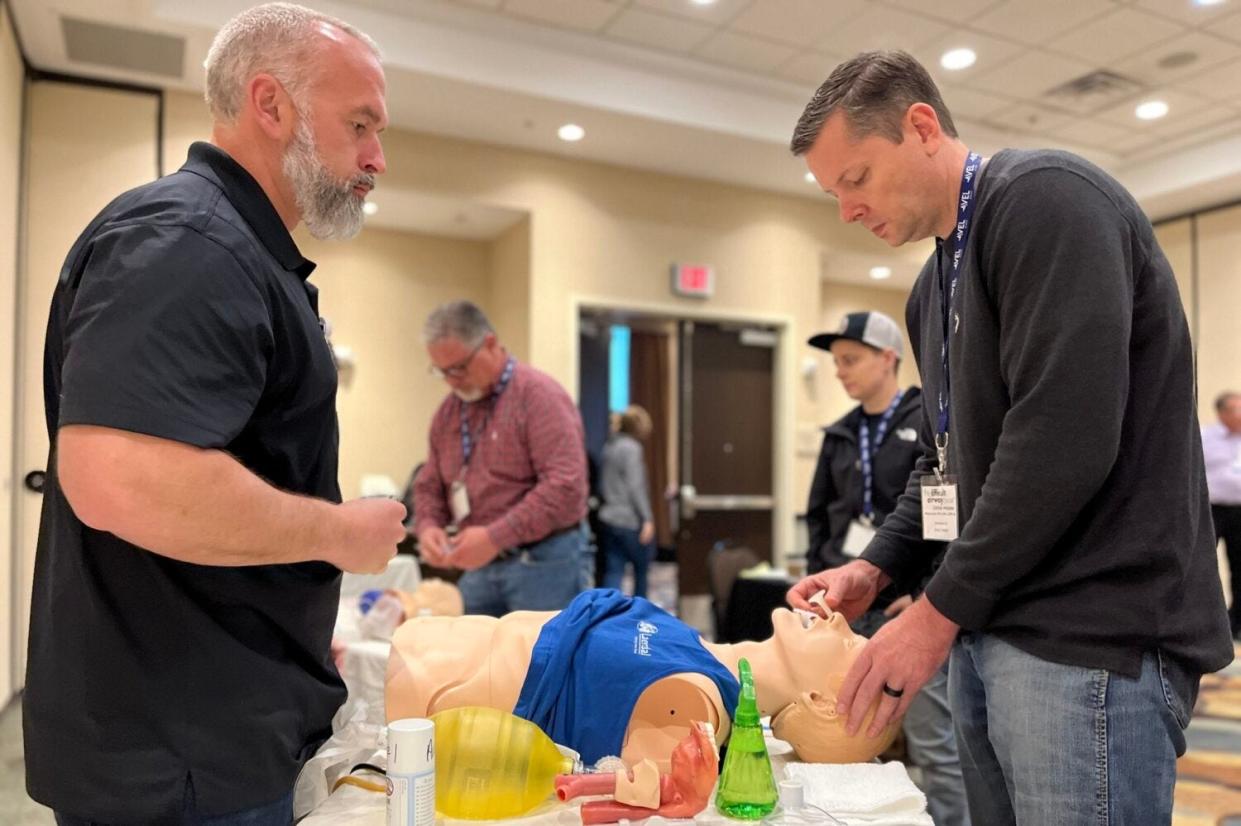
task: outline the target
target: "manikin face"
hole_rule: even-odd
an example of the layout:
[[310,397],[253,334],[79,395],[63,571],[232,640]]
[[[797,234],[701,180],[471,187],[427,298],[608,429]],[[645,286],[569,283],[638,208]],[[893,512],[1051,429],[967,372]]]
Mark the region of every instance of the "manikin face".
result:
[[866,762],[881,753],[893,740],[900,723],[890,724],[875,738],[865,736],[866,725],[853,737],[848,736],[845,730],[846,718],[836,713],[837,693],[847,671],[866,642],[865,638],[854,634],[841,614],[831,612],[826,619],[778,608],[773,613],[773,639],[777,640],[796,686],[805,688],[797,696],[797,700],[772,717],[772,734],[792,744],[801,760],[808,762]]
[[881,135],[872,135],[858,139],[851,133],[843,113],[838,111],[829,116],[815,142],[804,156],[809,169],[825,192],[838,200],[841,219],[847,223],[859,222],[875,235],[893,247],[934,236],[942,220],[940,213],[950,196],[943,191],[943,181],[936,174],[929,158],[939,146],[938,120],[930,130],[926,122],[927,112],[934,118],[933,110],[925,104],[913,104],[902,119],[902,141],[898,144]]
[[376,58],[364,44],[325,24],[321,32],[329,41],[325,48],[325,59],[316,78],[296,106],[299,118],[281,164],[306,227],[316,239],[341,239],[353,237],[362,227],[362,207],[368,193],[375,187],[375,177],[387,169],[378,134],[387,126],[384,74]]
[[851,399],[866,402],[882,392],[894,370],[895,354],[892,350],[881,351],[862,343],[846,339],[838,339],[831,344],[830,350],[836,366],[836,376]]
[[494,334],[488,334],[477,345],[471,346],[455,337],[446,337],[435,340],[427,345],[428,353],[433,366],[438,370],[455,395],[467,402],[477,401],[487,395],[500,376],[506,357]]

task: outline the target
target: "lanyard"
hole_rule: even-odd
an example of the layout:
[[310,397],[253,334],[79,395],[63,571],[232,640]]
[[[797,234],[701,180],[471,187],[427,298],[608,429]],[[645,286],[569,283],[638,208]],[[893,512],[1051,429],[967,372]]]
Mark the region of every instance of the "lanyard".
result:
[[[470,432],[467,410],[469,403],[462,401],[460,405],[461,438],[463,455],[462,472],[467,468],[473,452],[476,436]],[[506,363],[500,378],[491,394],[497,401],[508,385],[513,375],[515,367],[515,359],[510,356]],[[478,431],[478,436],[482,435],[485,431],[492,412],[494,412],[494,402],[493,408],[487,412]]]
[[874,460],[885,437],[897,409],[902,400],[904,391],[900,390],[881,417],[876,429],[876,434],[873,449],[870,444],[869,425],[864,410],[859,425],[859,442],[863,480],[863,495],[862,514],[868,520],[873,520],[873,468]]
[[963,170],[958,206],[958,220],[952,236],[952,258],[950,274],[945,285],[943,267],[938,265],[942,316],[942,328],[943,336],[941,348],[942,371],[940,388],[938,396],[938,423],[935,441],[938,455],[938,471],[942,474],[946,469],[951,389],[949,359],[949,342],[952,331],[952,313],[962,259],[968,241],[975,201],[977,175],[982,163],[981,155],[970,152]]

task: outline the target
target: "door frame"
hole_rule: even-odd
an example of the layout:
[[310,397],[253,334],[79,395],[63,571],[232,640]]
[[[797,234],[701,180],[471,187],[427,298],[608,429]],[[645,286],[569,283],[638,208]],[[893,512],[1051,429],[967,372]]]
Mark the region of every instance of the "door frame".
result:
[[625,312],[672,321],[681,320],[739,324],[754,324],[774,328],[777,335],[773,380],[775,387],[773,418],[773,487],[772,566],[781,567],[788,556],[798,552],[794,547],[796,507],[792,503],[795,463],[795,378],[797,374],[796,349],[788,339],[794,321],[790,315],[748,312],[736,309],[688,306],[679,302],[648,302],[585,294],[570,294],[568,322],[572,341],[570,374],[573,378],[573,396],[576,402],[580,397],[578,339],[582,311]]

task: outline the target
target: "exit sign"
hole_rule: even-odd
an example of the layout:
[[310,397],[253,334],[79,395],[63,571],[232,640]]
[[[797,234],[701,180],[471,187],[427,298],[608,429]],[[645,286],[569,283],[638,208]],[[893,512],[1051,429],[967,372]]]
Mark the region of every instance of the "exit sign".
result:
[[713,294],[715,281],[713,268],[705,265],[689,264],[674,264],[672,268],[672,282],[673,292],[678,295],[696,297],[709,297]]

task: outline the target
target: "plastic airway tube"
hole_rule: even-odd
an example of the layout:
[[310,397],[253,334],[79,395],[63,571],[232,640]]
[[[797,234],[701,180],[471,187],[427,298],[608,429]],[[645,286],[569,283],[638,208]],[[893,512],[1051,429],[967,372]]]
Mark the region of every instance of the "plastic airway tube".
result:
[[555,780],[555,791],[558,799],[564,801],[583,796],[610,794],[614,794],[616,786],[616,776],[613,772],[606,773],[582,774],[566,774],[558,775]]

